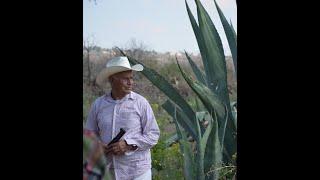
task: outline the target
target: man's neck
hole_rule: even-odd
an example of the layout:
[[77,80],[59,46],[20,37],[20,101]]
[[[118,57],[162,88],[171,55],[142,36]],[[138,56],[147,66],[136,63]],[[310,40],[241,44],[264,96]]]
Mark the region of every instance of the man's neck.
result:
[[122,93],[116,93],[113,89],[111,92],[111,97],[115,100],[119,100],[126,96],[128,94]]

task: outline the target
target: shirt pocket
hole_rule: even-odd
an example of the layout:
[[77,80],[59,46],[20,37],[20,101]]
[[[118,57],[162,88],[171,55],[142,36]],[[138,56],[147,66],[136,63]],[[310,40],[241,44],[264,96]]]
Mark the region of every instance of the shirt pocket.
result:
[[120,113],[120,120],[121,124],[126,131],[130,130],[131,129],[137,128],[137,127],[141,126],[140,121],[140,117],[138,113],[134,110],[130,110],[132,109],[128,110],[122,110]]

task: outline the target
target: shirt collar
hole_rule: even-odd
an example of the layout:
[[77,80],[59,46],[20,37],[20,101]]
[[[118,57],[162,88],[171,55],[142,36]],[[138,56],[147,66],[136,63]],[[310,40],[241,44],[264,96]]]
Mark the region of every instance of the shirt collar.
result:
[[105,99],[110,102],[120,102],[131,99],[131,100],[135,100],[136,98],[134,92],[132,92],[132,91],[120,100],[114,100],[111,96],[111,91],[106,94],[105,95]]
[[134,100],[135,100],[135,96],[134,92],[131,91],[126,97],[129,99]]

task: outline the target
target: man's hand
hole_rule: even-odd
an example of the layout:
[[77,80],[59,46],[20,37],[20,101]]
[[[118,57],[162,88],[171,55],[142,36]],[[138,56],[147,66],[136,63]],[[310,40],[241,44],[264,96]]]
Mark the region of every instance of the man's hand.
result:
[[131,149],[131,146],[126,143],[125,140],[119,140],[121,141],[112,144],[108,146],[107,144],[102,144],[104,151],[105,155],[113,154],[114,155],[122,155],[127,151]]

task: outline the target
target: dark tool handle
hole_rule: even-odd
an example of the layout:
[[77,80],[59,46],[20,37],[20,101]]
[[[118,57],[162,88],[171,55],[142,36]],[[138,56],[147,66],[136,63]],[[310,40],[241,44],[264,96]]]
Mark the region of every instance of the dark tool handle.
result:
[[115,138],[113,138],[111,142],[108,143],[108,145],[118,142],[123,135],[124,135],[126,131],[124,129],[120,128],[120,131]]

